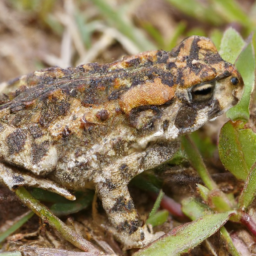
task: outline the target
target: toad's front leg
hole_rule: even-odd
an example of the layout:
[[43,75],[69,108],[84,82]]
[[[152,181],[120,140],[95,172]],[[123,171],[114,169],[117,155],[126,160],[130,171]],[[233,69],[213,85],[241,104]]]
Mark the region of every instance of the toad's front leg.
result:
[[116,238],[124,244],[126,248],[139,248],[143,247],[159,237],[153,234],[151,226],[147,224],[143,225],[143,221],[140,220],[132,199],[129,193],[128,188],[126,182],[121,182],[116,183],[115,178],[117,177],[113,177],[113,179],[106,179],[96,183],[96,190],[102,201],[103,206],[108,216],[110,221],[115,229],[113,232]]

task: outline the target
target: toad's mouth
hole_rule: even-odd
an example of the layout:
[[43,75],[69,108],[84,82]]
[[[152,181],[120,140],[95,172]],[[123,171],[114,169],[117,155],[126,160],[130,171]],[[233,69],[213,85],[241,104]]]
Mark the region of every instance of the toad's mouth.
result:
[[226,110],[224,112],[220,107],[220,105],[218,101],[215,101],[214,104],[213,108],[209,111],[208,115],[208,119],[210,120],[215,118],[220,115],[224,113]]

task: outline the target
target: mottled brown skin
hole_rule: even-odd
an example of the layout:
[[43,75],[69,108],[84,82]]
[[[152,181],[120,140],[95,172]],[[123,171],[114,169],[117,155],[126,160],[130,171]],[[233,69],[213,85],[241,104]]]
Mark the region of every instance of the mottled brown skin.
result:
[[[79,190],[94,186],[118,238],[126,247],[143,247],[156,238],[150,229],[140,221],[127,187],[127,185],[132,178],[143,171],[154,167],[170,159],[179,147],[179,135],[189,133],[201,127],[206,121],[219,115],[239,101],[243,88],[243,80],[233,65],[222,60],[215,47],[208,38],[194,36],[184,40],[181,44],[170,52],[160,51],[145,52],[110,64],[91,63],[74,68],[62,69],[56,67],[34,72],[15,81],[8,87],[17,89],[0,96],[0,154],[2,161],[0,172],[2,181],[11,188],[22,185],[39,187],[54,191],[70,199],[75,199],[66,189]],[[7,166],[5,163],[20,167],[25,171],[18,171]]]

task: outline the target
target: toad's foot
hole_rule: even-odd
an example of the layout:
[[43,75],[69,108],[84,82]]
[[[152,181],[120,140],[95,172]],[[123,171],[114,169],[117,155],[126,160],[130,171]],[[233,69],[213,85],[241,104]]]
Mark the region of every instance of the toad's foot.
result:
[[164,232],[158,232],[154,234],[153,233],[152,225],[146,224],[145,225],[139,228],[132,234],[127,234],[127,232],[121,232],[117,230],[113,230],[113,229],[110,230],[116,238],[116,239],[121,241],[124,245],[124,250],[132,248],[142,248],[148,245],[163,235],[164,235]]
[[59,186],[53,182],[49,180],[36,177],[35,177],[31,175],[25,174],[17,170],[13,166],[13,168],[5,166],[3,163],[0,163],[0,183],[3,183],[12,190],[20,186],[24,186],[35,187],[47,190],[58,194],[68,199],[69,200],[75,200],[75,196],[74,196],[67,190]]

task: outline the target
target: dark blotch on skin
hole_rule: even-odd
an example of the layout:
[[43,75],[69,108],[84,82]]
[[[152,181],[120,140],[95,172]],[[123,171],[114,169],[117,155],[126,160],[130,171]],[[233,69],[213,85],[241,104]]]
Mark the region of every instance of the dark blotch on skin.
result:
[[106,121],[108,119],[109,115],[108,111],[104,109],[101,110],[96,113],[96,117],[101,121]]
[[139,77],[140,78],[135,77],[132,82],[131,87],[136,86],[140,84],[144,84],[145,82],[145,80]]
[[64,100],[62,101],[61,102],[57,104],[58,115],[65,115],[68,111],[70,107],[70,104]]
[[174,63],[176,62],[169,62],[168,64],[167,62],[166,68],[167,70],[171,70],[173,68],[177,68],[176,64]]
[[137,231],[137,230],[141,225],[139,224],[141,224],[139,220],[135,220],[133,221],[124,221],[123,223],[119,224],[119,227],[118,225],[117,230],[122,231],[123,231],[130,234],[130,235]]
[[167,52],[165,51],[158,51],[157,54],[157,63],[166,63],[169,57]]
[[43,136],[43,133],[41,129],[38,125],[33,125],[29,127],[29,131],[33,138],[35,139],[40,137]]
[[24,109],[25,107],[25,105],[23,104],[19,104],[18,102],[18,105],[14,106],[11,107],[10,110],[11,113],[16,113]]
[[123,179],[126,181],[130,181],[133,176],[133,170],[129,170],[129,168],[127,164],[122,164],[122,166],[121,164],[119,168],[120,174],[121,174]]
[[168,85],[170,87],[172,87],[174,83],[173,84],[173,80],[170,76],[170,78],[163,78],[161,79],[162,83]]
[[130,211],[134,209],[135,209],[134,204],[132,200],[129,200],[126,207],[128,207],[126,208]]
[[15,114],[13,119],[11,120],[10,124],[17,127],[20,127],[20,124],[22,123],[23,121],[23,124],[25,119],[29,119],[29,113],[24,114],[24,112],[22,113],[23,112],[19,112]]
[[23,131],[20,129],[18,129],[12,133],[11,134],[7,136],[7,143],[9,150],[9,155],[16,154],[14,153],[19,153],[23,148],[25,144],[27,138],[27,134]]
[[138,58],[136,58],[125,62],[126,66],[129,67],[137,67],[140,63],[140,59]]
[[179,45],[172,50],[170,54],[171,57],[177,57],[179,55],[180,51],[184,46],[184,42],[181,42],[180,45]]
[[33,143],[32,146],[32,162],[33,164],[37,164],[45,155],[48,151],[50,146],[50,142],[49,141],[45,141],[40,144]]
[[108,97],[108,100],[115,100],[119,98],[123,93],[129,89],[130,88],[123,88],[112,92]]
[[195,122],[197,114],[197,111],[193,107],[186,105],[182,107],[181,108],[178,113],[175,122],[175,124],[177,128],[185,128],[192,127]]
[[154,74],[150,73],[152,74],[148,74],[148,80],[155,81],[153,80],[159,76],[155,74]]
[[85,66],[89,67],[89,70],[86,71],[91,74],[96,73],[100,73],[102,68],[102,65],[101,65],[97,63],[89,63]]
[[198,58],[198,54],[200,49],[197,43],[201,40],[200,39],[196,37],[195,39],[194,37],[194,39],[191,46],[189,58],[191,61],[199,59]]
[[71,130],[66,126],[62,132],[62,134],[63,138],[67,138],[71,133]]
[[20,183],[24,182],[24,178],[22,176],[18,175],[14,175],[13,178],[13,182],[16,183]]
[[114,205],[111,210],[113,212],[126,212],[134,210],[134,205],[132,201],[130,199],[127,203],[126,200],[123,196],[120,196],[120,197],[116,199],[116,203]]
[[106,181],[103,185],[105,188],[106,186],[108,190],[111,191],[115,190],[116,189],[116,185],[113,183],[112,183],[110,179],[106,179]]
[[120,171],[122,172],[126,172],[130,169],[129,168],[127,164],[122,164],[119,168]]
[[63,100],[59,102],[54,102],[46,103],[47,105],[47,107],[43,110],[39,120],[40,125],[41,125],[44,127],[48,127],[49,124],[56,118],[60,116],[65,116],[68,111],[70,107],[70,105],[67,101]]
[[115,152],[118,156],[121,156],[125,154],[125,143],[127,142],[121,139],[117,139],[113,144],[112,147]]
[[0,132],[4,131],[4,127],[0,122]]
[[205,59],[203,60],[207,63],[212,65],[223,61],[223,60],[219,54],[210,52],[208,52],[205,55]]
[[116,199],[116,203],[114,205],[111,209],[112,212],[121,212],[125,211],[126,207],[125,208],[126,201],[125,203],[125,198],[121,196],[122,197],[120,197]]
[[182,71],[182,69],[178,69],[178,74],[177,78],[176,83],[182,85],[180,86],[184,85],[183,69]]

